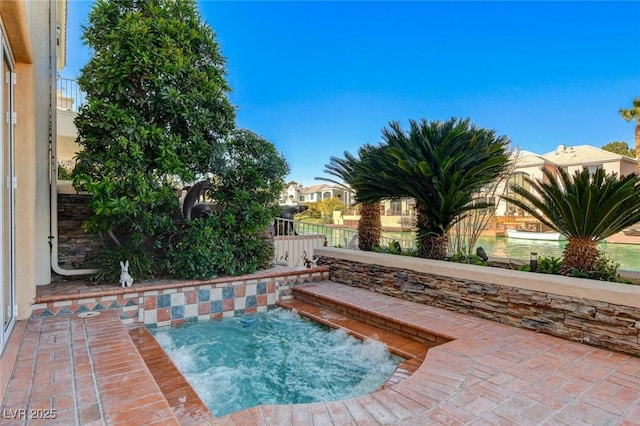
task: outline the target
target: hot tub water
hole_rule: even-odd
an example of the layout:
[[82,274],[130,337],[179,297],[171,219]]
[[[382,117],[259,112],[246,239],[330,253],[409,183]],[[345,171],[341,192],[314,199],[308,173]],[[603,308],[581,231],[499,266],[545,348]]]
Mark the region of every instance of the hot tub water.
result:
[[380,387],[393,372],[402,358],[389,353],[385,345],[373,340],[362,342],[340,330],[333,330],[300,317],[296,312],[280,309],[243,317],[189,324],[179,328],[160,328],[151,330],[155,337],[215,416],[220,416],[262,404],[288,404],[338,400],[368,394]]

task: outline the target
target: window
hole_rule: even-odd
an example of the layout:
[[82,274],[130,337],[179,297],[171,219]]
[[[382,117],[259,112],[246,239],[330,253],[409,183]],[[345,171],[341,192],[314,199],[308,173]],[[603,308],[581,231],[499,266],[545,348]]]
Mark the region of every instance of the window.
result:
[[390,208],[386,215],[389,215],[394,216],[398,216],[402,215],[402,202],[399,200],[392,200],[390,203]]
[[589,165],[583,166],[584,168],[588,170],[590,174],[594,174],[598,169],[602,169],[603,168],[603,164],[596,164],[594,165]]
[[[516,172],[508,179],[507,186],[506,195],[510,197],[514,198],[518,200],[523,200],[523,197],[519,195],[514,193],[511,189],[511,185],[517,185],[524,188],[525,190],[530,191],[531,189],[529,184],[524,180],[530,176],[526,173],[520,172]],[[524,211],[511,203],[507,203],[507,215],[524,215]]]

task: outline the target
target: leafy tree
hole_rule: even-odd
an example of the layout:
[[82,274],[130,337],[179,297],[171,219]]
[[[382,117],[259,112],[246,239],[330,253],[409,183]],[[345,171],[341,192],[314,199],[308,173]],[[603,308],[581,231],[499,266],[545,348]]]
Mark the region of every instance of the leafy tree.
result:
[[597,247],[598,242],[640,221],[640,177],[634,173],[620,178],[614,173],[606,175],[604,169],[598,169],[592,174],[585,168],[571,176],[563,169],[558,169],[554,172],[544,169],[545,181],[534,180],[525,176],[525,182],[534,190],[531,191],[520,185],[512,185],[511,190],[521,197],[509,196],[504,198],[526,211],[546,225],[567,237],[568,242],[564,250],[561,274],[591,273],[597,265],[599,254]]
[[284,187],[284,177],[288,172],[288,165],[272,144],[265,139],[247,130],[236,130],[226,142],[225,162],[212,179],[213,187],[209,194],[216,201],[215,213],[204,220],[187,221],[179,232],[166,236],[160,243],[167,252],[167,270],[174,276],[186,278],[207,278],[217,274],[237,274],[250,273],[269,266],[274,255],[272,242],[266,233],[280,207],[277,202],[278,196]]
[[334,211],[343,211],[345,208],[345,206],[341,199],[336,197],[330,197],[332,198],[327,198],[318,202],[318,209],[322,214],[326,216],[328,215],[332,215]]
[[391,198],[411,197],[416,199],[418,252],[419,257],[445,259],[448,243],[447,233],[451,227],[465,218],[469,211],[490,207],[487,203],[474,200],[475,195],[484,187],[503,175],[509,164],[507,149],[510,140],[505,136],[496,136],[496,131],[479,128],[471,124],[469,119],[460,120],[453,118],[446,121],[410,121],[410,129],[406,133],[397,122],[390,123],[390,128],[383,129],[383,143],[363,163],[362,172],[358,172],[353,186],[357,193],[357,199],[364,201]]
[[172,188],[174,181],[194,181],[196,177],[216,170],[224,161],[224,145],[220,142],[234,128],[234,109],[226,96],[230,90],[225,78],[225,63],[211,28],[202,21],[194,0],[163,1],[159,0],[98,0],[92,8],[82,38],[92,51],[92,57],[82,70],[78,82],[88,96],[75,121],[82,150],[78,154],[73,175],[74,185],[91,193],[93,216],[88,224],[89,229],[96,231],[116,231],[121,238],[143,239],[171,227],[169,213],[178,210],[178,201]]
[[601,149],[621,155],[633,158],[637,157],[636,156],[636,150],[629,147],[627,142],[619,141],[615,141],[605,145]]
[[[635,130],[635,149],[636,155],[640,155],[640,97],[637,97],[633,100],[631,109],[620,109],[619,113],[624,120],[629,122],[634,121],[636,125]],[[640,174],[640,162],[638,165]]]

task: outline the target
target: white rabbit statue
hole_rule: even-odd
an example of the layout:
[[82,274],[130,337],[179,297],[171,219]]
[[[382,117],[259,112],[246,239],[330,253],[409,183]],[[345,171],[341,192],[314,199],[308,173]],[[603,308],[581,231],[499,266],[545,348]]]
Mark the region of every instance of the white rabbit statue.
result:
[[120,283],[122,288],[129,287],[131,287],[133,283],[133,280],[128,271],[129,267],[129,264],[128,259],[124,264],[121,260],[120,263],[121,268]]

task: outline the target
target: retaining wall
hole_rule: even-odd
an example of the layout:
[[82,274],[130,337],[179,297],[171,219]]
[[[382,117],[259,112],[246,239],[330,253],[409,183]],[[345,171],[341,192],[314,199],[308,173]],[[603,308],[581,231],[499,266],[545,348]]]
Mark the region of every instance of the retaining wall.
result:
[[385,254],[333,248],[320,248],[314,252],[319,258],[318,264],[328,266],[331,280],[384,294],[478,317],[583,343],[640,356],[639,330],[640,326],[640,286],[526,272]]

